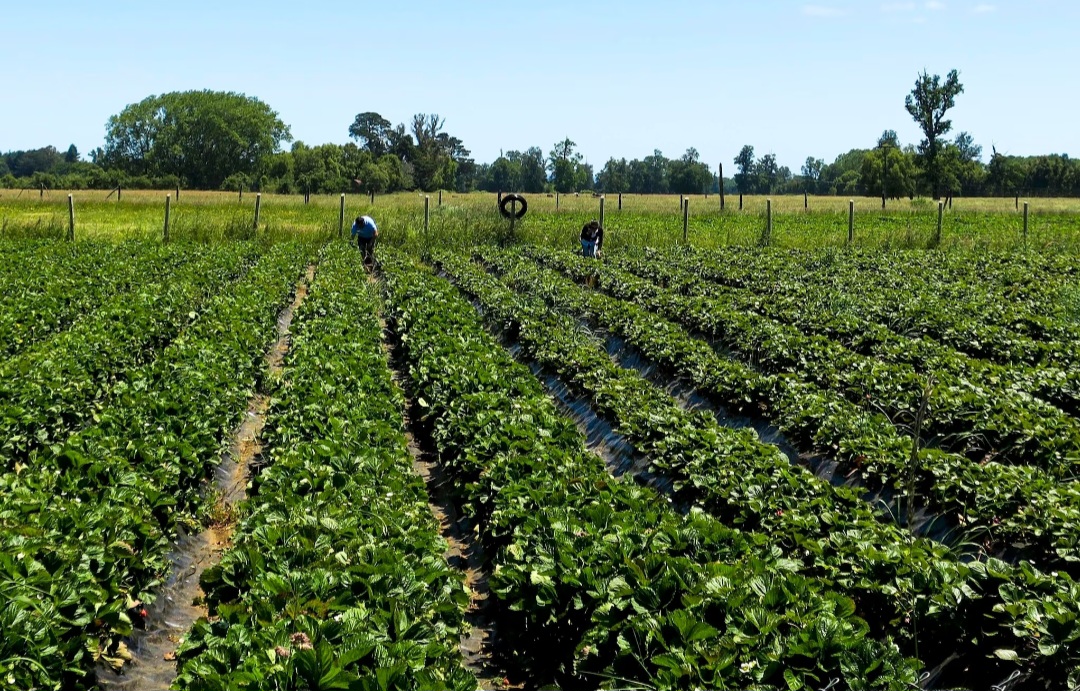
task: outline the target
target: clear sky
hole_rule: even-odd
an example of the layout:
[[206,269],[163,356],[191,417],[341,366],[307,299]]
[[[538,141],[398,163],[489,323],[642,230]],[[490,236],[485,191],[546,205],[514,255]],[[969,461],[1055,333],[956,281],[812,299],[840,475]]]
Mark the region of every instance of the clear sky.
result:
[[260,98],[278,111],[296,138],[311,144],[348,141],[347,128],[357,113],[374,110],[393,122],[408,122],[414,112],[438,113],[446,118],[446,131],[462,139],[478,161],[492,161],[501,151],[539,145],[546,152],[568,135],[597,170],[609,156],[642,157],[657,149],[672,158],[695,146],[710,165],[723,162],[728,170],[742,144],[752,144],[759,155],[772,152],[796,173],[807,155],[830,160],[851,148],[872,146],[883,129],[896,129],[905,145],[920,138],[902,103],[922,68],[941,75],[956,67],[966,88],[952,114],[955,131],[970,131],[988,159],[991,144],[1009,154],[1080,153],[1080,129],[1076,125],[1080,98],[1080,4],[1074,0],[856,0],[632,1],[433,2],[429,0],[386,2],[130,2],[51,1],[7,3],[0,17],[0,63],[6,66],[0,111],[0,151],[73,143],[84,153],[102,144],[107,117],[149,95],[187,89],[233,90]]

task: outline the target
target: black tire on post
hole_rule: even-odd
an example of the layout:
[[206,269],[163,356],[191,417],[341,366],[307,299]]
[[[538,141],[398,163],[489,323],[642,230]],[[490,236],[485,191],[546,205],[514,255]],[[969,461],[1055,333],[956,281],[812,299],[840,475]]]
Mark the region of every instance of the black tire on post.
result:
[[502,216],[509,219],[512,213],[509,208],[511,202],[517,202],[518,206],[516,214],[513,214],[518,221],[523,218],[527,211],[527,202],[523,196],[516,194],[510,194],[504,196],[499,204],[499,209]]

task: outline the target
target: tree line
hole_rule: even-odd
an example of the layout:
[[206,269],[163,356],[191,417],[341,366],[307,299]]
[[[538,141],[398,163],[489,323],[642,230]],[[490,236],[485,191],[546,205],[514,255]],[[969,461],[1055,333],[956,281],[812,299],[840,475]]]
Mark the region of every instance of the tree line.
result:
[[351,142],[311,145],[293,139],[289,128],[269,106],[256,98],[230,92],[190,91],[151,96],[108,119],[104,145],[84,159],[73,144],[63,153],[53,147],[0,154],[0,188],[106,189],[121,185],[131,188],[251,189],[282,193],[392,192],[401,190],[512,191],[529,193],[589,191],[648,194],[717,192],[721,183],[728,193],[904,197],[953,195],[968,196],[1080,196],[1080,162],[1065,155],[1011,156],[994,151],[986,164],[982,149],[966,131],[949,138],[953,124],[946,116],[963,88],[955,69],[944,78],[922,72],[905,100],[905,109],[924,133],[921,142],[902,145],[894,130],[886,130],[873,146],[842,153],[831,163],[809,156],[796,174],[770,153],[756,157],[754,146],[745,145],[734,159],[733,175],[720,180],[694,147],[672,160],[657,150],[642,159],[611,158],[596,172],[569,137],[555,143],[546,155],[540,146],[503,153],[491,163],[477,163],[462,141],[445,130],[445,119],[436,114],[415,114],[410,122],[395,125],[375,112],[360,112],[347,129]]

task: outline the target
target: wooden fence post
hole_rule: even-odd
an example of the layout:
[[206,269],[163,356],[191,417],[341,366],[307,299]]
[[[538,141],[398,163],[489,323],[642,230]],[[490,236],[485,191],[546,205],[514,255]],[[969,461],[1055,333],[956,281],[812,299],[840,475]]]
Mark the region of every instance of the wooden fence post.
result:
[[685,204],[685,198],[683,194],[680,194],[680,211],[684,210]]
[[72,242],[74,241],[75,223],[75,219],[73,195],[69,193],[68,197],[69,217],[69,224],[67,240]]
[[808,194],[804,189],[804,211],[809,209],[808,208]]
[[743,209],[743,195],[740,191],[739,198],[739,210],[742,211]]
[[767,200],[767,219],[764,245],[768,247],[771,242],[772,224],[772,201],[771,198]]
[[430,197],[427,195],[425,195],[424,200],[424,232],[426,237],[429,230],[429,209]]
[[178,183],[176,186],[176,191],[175,189],[176,194],[175,198],[177,202],[178,203],[180,199],[180,187]]
[[164,219],[163,240],[164,244],[169,242],[170,216],[170,211],[171,201],[170,196],[167,193],[165,203],[165,214]]
[[689,199],[685,199],[682,206],[683,214],[683,240],[684,246],[688,241],[688,232],[689,210]]
[[935,244],[940,244],[941,240],[942,230],[942,220],[944,208],[944,202],[939,201],[938,206],[938,211],[936,231]]
[[443,203],[443,190],[439,189],[438,200],[438,206],[441,207]]
[[241,204],[242,203],[243,191],[243,185],[241,184],[237,187],[239,187],[239,193],[238,200]]
[[724,189],[723,166],[722,162],[719,166],[719,183],[720,205],[720,210],[723,211],[725,210],[725,193]]
[[850,245],[853,243],[854,229],[854,200],[849,200],[849,216],[848,231],[847,244]]
[[1015,206],[1015,210],[1019,211],[1019,196],[1017,193],[1015,196],[1014,202]]
[[559,211],[560,201],[560,197],[559,192],[556,192],[555,198],[556,202],[556,211]]
[[1025,200],[1023,211],[1023,237],[1026,243],[1029,227],[1029,203]]
[[345,200],[346,196],[343,192],[340,197],[339,218],[339,236],[342,236],[344,231],[345,211]]
[[370,197],[369,201],[371,205],[373,205],[375,200],[375,194],[374,190],[370,190]]
[[618,210],[621,211],[623,207],[623,197],[622,193],[618,193]]
[[599,222],[602,229],[605,224],[605,196],[601,194],[599,202],[600,205],[599,210]]
[[257,230],[259,225],[260,218],[261,202],[261,193],[257,193],[256,198],[255,208],[253,229]]
[[122,189],[120,185],[118,185],[117,192],[117,201],[120,202],[121,197]]

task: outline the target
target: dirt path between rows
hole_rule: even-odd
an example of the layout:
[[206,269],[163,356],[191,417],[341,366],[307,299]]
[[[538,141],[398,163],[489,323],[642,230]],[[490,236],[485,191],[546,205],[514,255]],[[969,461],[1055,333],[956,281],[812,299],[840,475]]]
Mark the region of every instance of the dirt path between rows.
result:
[[[250,467],[263,452],[261,437],[270,400],[269,393],[260,389],[249,400],[244,419],[233,434],[229,449],[216,469],[213,486],[215,502],[210,514],[215,518],[213,524],[198,534],[180,536],[170,559],[173,567],[154,604],[147,607],[144,630],[137,630],[127,643],[133,658],[120,675],[105,667],[98,670],[98,682],[102,688],[138,691],[167,691],[176,677],[175,651],[182,637],[199,618],[208,616],[199,582],[203,570],[218,563],[231,542],[236,525],[236,505],[245,498]],[[316,265],[311,264],[297,284],[292,302],[279,313],[276,339],[264,357],[271,377],[279,375],[290,346],[290,328],[296,311],[304,301],[315,275]]]
[[[462,635],[459,646],[465,668],[475,676],[481,689],[521,689],[521,684],[508,683],[505,669],[491,652],[496,649],[497,632],[490,610],[490,592],[487,574],[483,567],[485,560],[483,551],[476,541],[468,520],[459,515],[447,486],[452,480],[439,462],[433,441],[419,422],[421,410],[411,395],[404,364],[401,360],[397,338],[380,315],[384,348],[394,381],[405,397],[407,406],[404,412],[405,435],[414,470],[423,480],[427,490],[430,510],[440,526],[440,531],[449,546],[444,556],[450,566],[464,573],[470,602],[464,616],[467,629]],[[374,277],[368,277],[372,287],[378,285]]]

